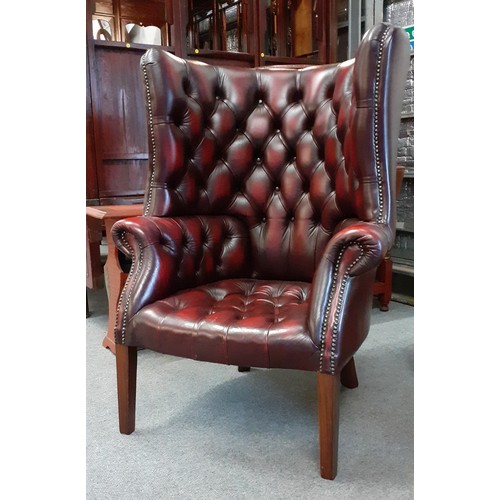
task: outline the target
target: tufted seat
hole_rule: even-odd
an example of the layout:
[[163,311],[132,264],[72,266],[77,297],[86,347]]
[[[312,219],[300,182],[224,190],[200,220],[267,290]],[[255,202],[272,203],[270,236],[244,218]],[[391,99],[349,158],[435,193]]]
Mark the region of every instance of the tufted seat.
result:
[[261,367],[301,368],[315,371],[319,362],[319,351],[308,332],[306,320],[310,287],[309,283],[257,280],[227,280],[216,282],[178,293],[143,308],[131,321],[133,336],[129,341],[135,345],[192,359],[238,365]]
[[142,59],[149,138],[149,170],[143,215],[115,223],[112,231],[117,247],[133,261],[117,307],[115,332],[120,432],[128,434],[134,430],[137,347],[144,347],[170,355],[237,366],[298,369],[317,372],[321,477],[332,479],[336,476],[339,384],[354,388],[357,384],[353,356],[368,335],[375,272],[395,239],[395,161],[403,90],[409,63],[409,46],[404,30],[380,23],[365,34],[354,59],[341,64],[304,67],[225,68],[181,59],[159,49],[149,49]]

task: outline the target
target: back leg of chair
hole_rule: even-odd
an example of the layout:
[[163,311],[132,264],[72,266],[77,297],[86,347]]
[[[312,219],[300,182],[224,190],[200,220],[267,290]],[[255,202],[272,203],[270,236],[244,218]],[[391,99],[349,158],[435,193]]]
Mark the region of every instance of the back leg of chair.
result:
[[250,367],[248,367],[238,366],[238,372],[246,372],[250,371]]
[[322,478],[333,480],[337,474],[338,448],[339,412],[340,376],[321,373],[317,373],[318,402],[319,432],[320,460],[320,472]]
[[121,344],[116,344],[116,357],[117,379],[118,396],[119,428],[121,434],[130,434],[134,431],[135,427],[136,393],[137,357],[137,348],[128,346]]
[[349,361],[344,367],[341,371],[341,382],[344,387],[352,389],[358,387],[358,380],[355,367],[354,358],[352,357]]

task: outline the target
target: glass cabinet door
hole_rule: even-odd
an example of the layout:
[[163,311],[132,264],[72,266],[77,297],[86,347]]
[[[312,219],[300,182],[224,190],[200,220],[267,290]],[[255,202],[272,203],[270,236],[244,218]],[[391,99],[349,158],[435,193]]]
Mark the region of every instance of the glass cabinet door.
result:
[[306,61],[318,58],[318,31],[319,13],[324,0],[261,0],[260,6],[261,14],[261,50],[263,56],[271,56],[283,58],[301,58]]
[[215,49],[214,34],[215,21],[214,16],[214,4],[213,0],[191,0],[189,3],[189,21],[190,19],[188,30],[189,35],[188,40],[188,46],[193,49]]
[[337,52],[336,59],[338,63],[354,57],[356,49],[363,35],[367,28],[366,17],[366,10],[367,4],[373,5],[373,0],[336,0],[337,34]]
[[94,40],[116,41],[153,45],[174,46],[173,19],[173,0],[95,0],[92,18],[92,31]]
[[93,38],[96,40],[112,41],[117,39],[115,32],[115,18],[112,0],[96,0],[94,4],[94,9],[92,13],[92,28]]
[[187,40],[188,48],[192,50],[216,50],[234,52],[248,52],[248,46],[247,34],[248,30],[248,3],[241,0],[189,0],[189,18],[187,30]]

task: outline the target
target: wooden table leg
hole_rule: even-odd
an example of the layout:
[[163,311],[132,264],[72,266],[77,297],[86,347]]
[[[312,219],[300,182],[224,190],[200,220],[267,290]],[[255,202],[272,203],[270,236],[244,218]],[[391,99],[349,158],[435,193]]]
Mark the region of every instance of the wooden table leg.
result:
[[86,220],[86,287],[91,289],[98,288],[102,283],[99,279],[102,275],[102,270],[100,252],[100,244],[102,237],[102,222],[87,215]]
[[381,311],[389,311],[389,305],[392,295],[392,260],[389,254],[387,254],[377,270],[377,278],[379,282],[383,283],[383,292],[378,295],[379,302]]
[[[103,346],[115,353],[114,330],[117,308],[120,295],[128,275],[128,270],[122,267],[119,256],[123,256],[116,247],[111,235],[112,226],[119,220],[142,215],[143,211],[143,205],[114,205],[86,206],[87,224],[87,286],[89,286],[89,269],[98,261],[100,270],[100,255],[96,252],[100,249],[96,242],[101,239],[104,226],[108,247],[108,255],[104,268],[104,275],[108,298],[108,326],[106,335],[102,342]],[[95,258],[90,259],[89,255],[95,254]],[[103,274],[101,269],[100,276]],[[96,273],[98,268],[96,264]]]

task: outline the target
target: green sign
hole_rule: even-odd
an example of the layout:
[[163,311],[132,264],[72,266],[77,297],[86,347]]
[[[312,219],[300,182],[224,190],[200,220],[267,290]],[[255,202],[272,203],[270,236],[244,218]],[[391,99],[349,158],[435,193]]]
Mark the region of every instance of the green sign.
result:
[[407,33],[411,48],[413,49],[414,47],[414,25],[410,25],[410,26],[403,27],[406,32]]

